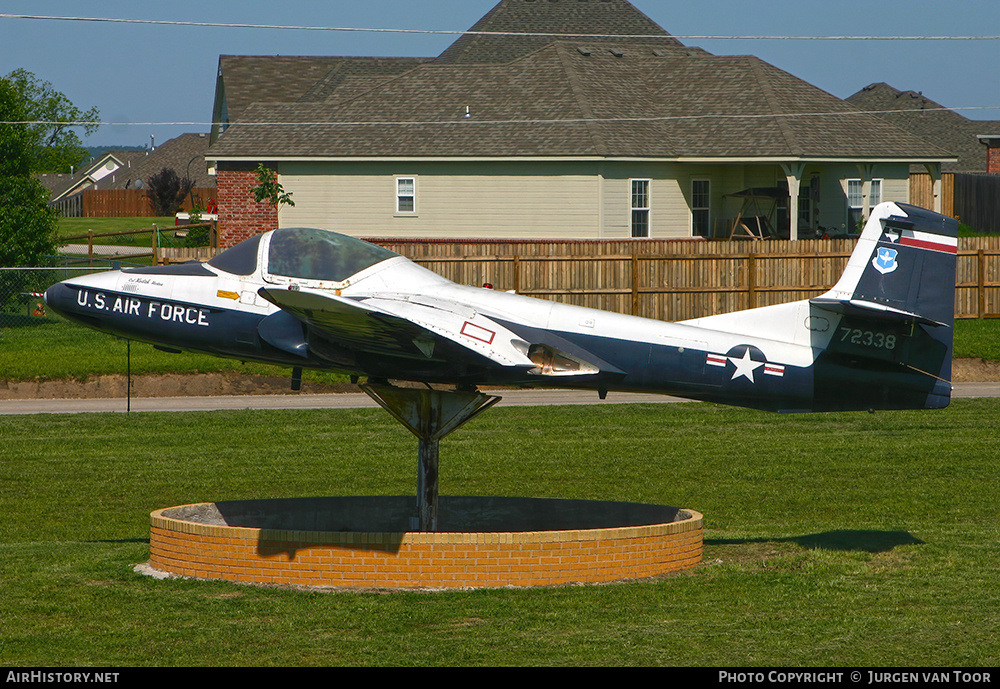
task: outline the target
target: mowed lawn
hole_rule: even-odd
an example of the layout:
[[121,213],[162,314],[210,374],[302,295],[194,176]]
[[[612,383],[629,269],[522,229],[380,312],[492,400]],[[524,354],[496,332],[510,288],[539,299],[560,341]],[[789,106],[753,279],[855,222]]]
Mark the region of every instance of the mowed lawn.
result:
[[786,416],[695,403],[492,409],[441,444],[441,493],[625,500],[693,508],[705,514],[706,553],[701,567],[655,580],[557,588],[406,592],[306,591],[191,580],[157,580],[132,571],[148,558],[149,511],[197,501],[326,495],[412,495],[416,484],[415,440],[381,410],[0,416],[0,663],[7,665],[177,666],[182,665],[566,665],[993,666],[1000,655],[1000,537],[997,400],[956,400],[947,410]]

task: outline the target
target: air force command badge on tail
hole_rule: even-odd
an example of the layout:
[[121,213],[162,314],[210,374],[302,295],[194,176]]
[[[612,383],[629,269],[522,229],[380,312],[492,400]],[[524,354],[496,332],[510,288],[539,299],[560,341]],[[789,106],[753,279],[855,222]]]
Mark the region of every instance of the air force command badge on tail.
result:
[[872,266],[882,274],[887,274],[896,270],[898,266],[896,259],[898,250],[884,247],[879,247],[875,256],[872,260]]

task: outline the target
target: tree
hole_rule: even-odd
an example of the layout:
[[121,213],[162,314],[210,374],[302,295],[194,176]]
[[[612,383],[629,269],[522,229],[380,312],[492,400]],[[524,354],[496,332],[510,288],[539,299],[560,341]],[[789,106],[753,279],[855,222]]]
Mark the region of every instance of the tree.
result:
[[28,176],[0,176],[0,265],[10,267],[38,265],[42,256],[55,254],[54,240],[56,217],[55,211],[47,207],[48,191],[36,180]]
[[7,79],[0,79],[0,121],[9,124],[0,124],[0,178],[12,176],[27,176],[31,174],[35,166],[31,156],[33,146],[31,134],[26,126],[17,123],[26,120],[25,103],[13,85]]
[[164,167],[157,173],[153,175],[146,181],[145,194],[150,200],[153,206],[154,215],[163,216],[173,215],[181,205],[184,199],[194,186],[193,180],[188,177],[181,178],[174,169]]
[[[38,180],[30,175],[35,165],[34,135],[22,124],[0,124],[0,267],[37,266],[45,255],[55,254],[55,212],[47,206],[48,193]],[[0,79],[0,122],[20,123],[26,120],[26,105],[21,94],[13,83],[6,79]],[[0,305],[4,305],[22,291],[26,291],[33,278],[20,271],[0,271]]]
[[91,134],[99,128],[99,113],[95,107],[82,112],[62,93],[55,90],[49,82],[40,80],[31,73],[23,69],[17,69],[3,77],[23,106],[22,114],[17,120],[5,119],[5,121],[26,122],[22,126],[31,143],[30,150],[32,166],[31,172],[54,172],[67,173],[89,158],[89,153],[84,147],[75,129],[81,126],[85,134]]
[[258,185],[250,189],[254,196],[256,202],[267,200],[270,206],[277,208],[281,205],[295,206],[290,193],[285,192],[282,185],[278,183],[276,172],[259,163],[255,171],[258,181]]

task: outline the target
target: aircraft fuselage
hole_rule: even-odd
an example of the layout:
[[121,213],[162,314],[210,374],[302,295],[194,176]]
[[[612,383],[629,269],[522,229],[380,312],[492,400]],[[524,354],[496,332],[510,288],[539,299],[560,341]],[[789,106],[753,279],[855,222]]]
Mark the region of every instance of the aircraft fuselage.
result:
[[[298,367],[333,369],[377,379],[397,379],[468,386],[488,384],[584,388],[599,391],[656,392],[763,409],[798,411],[946,406],[950,395],[950,335],[940,336],[951,325],[933,322],[896,307],[893,299],[830,291],[825,302],[808,300],[677,323],[647,319],[453,283],[399,256],[365,244],[372,256],[355,257],[360,241],[337,235],[339,251],[351,259],[328,276],[314,268],[288,267],[268,236],[241,250],[238,260],[114,271],[64,281],[47,290],[46,300],[58,313],[100,330],[172,350],[194,350],[226,357]],[[871,247],[861,246],[845,276],[862,291],[869,272],[875,274],[880,289],[888,296],[894,268],[879,265]],[[899,265],[924,260],[922,247],[901,255]],[[887,243],[879,227],[870,231],[872,246]],[[910,295],[916,274],[901,290]],[[321,231],[307,230],[310,242]]]

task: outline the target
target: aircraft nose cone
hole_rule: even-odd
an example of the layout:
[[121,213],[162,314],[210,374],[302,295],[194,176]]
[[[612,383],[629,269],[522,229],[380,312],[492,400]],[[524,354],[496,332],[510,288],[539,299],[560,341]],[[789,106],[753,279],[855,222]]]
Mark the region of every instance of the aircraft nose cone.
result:
[[65,284],[61,282],[51,286],[45,291],[44,296],[45,303],[50,309],[64,316],[69,315],[71,305],[73,304],[74,292]]

